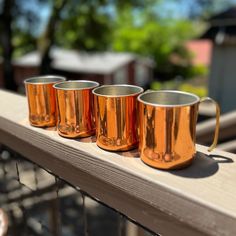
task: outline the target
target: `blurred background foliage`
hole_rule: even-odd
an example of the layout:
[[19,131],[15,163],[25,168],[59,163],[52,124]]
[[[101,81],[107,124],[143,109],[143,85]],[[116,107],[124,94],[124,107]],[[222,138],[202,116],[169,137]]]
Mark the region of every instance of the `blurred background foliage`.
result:
[[171,0],[167,1],[161,0],[49,0],[0,0],[0,38],[1,44],[0,53],[8,67],[4,72],[10,76],[10,66],[9,62],[13,59],[33,50],[38,49],[41,53],[42,57],[41,66],[41,73],[45,74],[48,70],[47,66],[50,65],[50,58],[49,53],[52,46],[75,49],[81,51],[104,51],[131,52],[153,58],[156,64],[155,75],[160,81],[173,79],[179,74],[184,80],[192,77],[206,75],[208,68],[195,67],[190,63],[193,56],[185,47],[185,42],[196,37],[201,34],[206,27],[206,19],[212,14],[231,6],[235,4],[235,0]]
[[140,55],[149,56],[153,58],[156,63],[157,73],[158,77],[165,79],[173,78],[177,74],[182,74],[183,77],[187,77],[191,76],[191,55],[184,46],[184,42],[188,39],[193,38],[196,34],[193,24],[189,21],[183,20],[174,20],[162,19],[159,21],[150,20],[150,18],[144,15],[142,22],[136,26],[135,17],[131,17],[127,12],[127,15],[123,15],[119,18],[114,31],[114,35],[112,47],[115,51],[127,51],[136,53]]
[[176,90],[184,91],[186,92],[193,93],[200,97],[204,97],[207,96],[207,91],[206,87],[202,86],[198,86],[194,85],[184,82],[179,81],[175,79],[166,82],[162,82],[154,81],[151,85],[151,89],[156,90],[161,90],[165,89]]

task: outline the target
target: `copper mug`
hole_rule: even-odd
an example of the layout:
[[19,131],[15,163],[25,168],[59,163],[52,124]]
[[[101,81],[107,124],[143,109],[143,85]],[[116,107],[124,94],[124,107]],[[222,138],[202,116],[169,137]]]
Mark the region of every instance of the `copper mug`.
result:
[[93,90],[94,97],[95,101],[95,109],[97,145],[103,149],[111,151],[125,151],[137,147],[138,143],[137,122],[137,96],[144,91],[141,87],[130,85],[104,85]]
[[29,78],[24,81],[26,93],[28,99],[29,115],[29,120],[31,125],[38,127],[48,127],[55,126],[57,121],[56,102],[55,95],[55,91],[53,87],[54,84],[66,80],[66,78],[59,76],[49,75],[47,76],[40,76]]
[[58,110],[58,121],[57,128],[59,135],[69,138],[80,138],[90,136],[95,134],[95,123],[93,98],[92,89],[99,86],[99,83],[93,81],[81,80],[75,81],[68,81],[59,83],[54,85],[54,87],[56,90],[56,94]]
[[215,148],[218,139],[219,127],[220,109],[217,103],[212,99],[208,97],[200,99],[199,97],[193,94],[184,92],[163,90],[164,91],[154,91],[141,94],[138,98],[139,103],[140,135],[140,143],[139,145],[140,155],[143,162],[153,167],[161,169],[176,169],[184,167],[188,165],[193,161],[196,151],[195,145],[196,141],[196,128],[199,104],[204,101],[208,100],[214,103],[216,107],[216,123],[214,139],[213,143],[209,149],[210,152]]

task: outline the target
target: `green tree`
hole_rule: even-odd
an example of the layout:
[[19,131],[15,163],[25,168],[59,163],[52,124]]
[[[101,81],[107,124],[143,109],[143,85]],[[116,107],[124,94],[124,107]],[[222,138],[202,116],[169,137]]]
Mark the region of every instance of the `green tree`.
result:
[[109,43],[112,26],[109,14],[103,9],[107,5],[106,1],[82,1],[78,4],[68,4],[65,9],[62,20],[58,26],[58,30],[56,32],[56,41],[57,45],[64,47],[89,51],[97,51],[106,50]]
[[191,64],[190,62],[191,56],[184,46],[184,42],[192,37],[196,34],[192,23],[185,20],[174,20],[170,21],[163,19],[153,19],[143,13],[136,15],[132,14],[132,9],[128,10],[119,16],[115,29],[112,48],[116,51],[126,51],[135,53],[140,55],[152,57],[155,61],[157,66],[156,74],[163,79],[170,79],[179,74],[187,78],[191,68]]
[[[154,0],[99,0],[87,1],[85,0],[75,1],[71,0],[69,5],[68,3],[64,10],[62,19],[60,23],[56,32],[56,39],[57,45],[68,48],[90,51],[102,51],[106,50],[110,47],[111,43],[114,26],[115,21],[116,13],[122,11],[127,8],[132,7],[132,9],[137,8],[143,8],[147,2],[147,4]],[[109,13],[112,9],[113,14]]]

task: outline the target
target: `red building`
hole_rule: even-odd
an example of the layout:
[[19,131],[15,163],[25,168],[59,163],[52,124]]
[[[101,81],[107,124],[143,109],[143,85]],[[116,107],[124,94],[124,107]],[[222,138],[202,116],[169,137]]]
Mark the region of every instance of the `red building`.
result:
[[[69,79],[85,79],[97,81],[101,84],[112,84],[123,83],[136,84],[144,87],[152,82],[154,63],[150,58],[142,58],[130,53],[116,53],[112,52],[94,53],[78,52],[74,50],[69,50],[57,48],[53,48],[51,51],[52,64],[51,65],[53,72],[51,73],[65,76]],[[13,61],[14,69],[14,75],[16,82],[20,87],[23,83],[23,79],[33,76],[39,75],[39,68],[41,59],[38,52],[34,51],[23,56]],[[0,86],[2,86],[2,76],[0,76]],[[1,67],[0,68],[0,72],[2,72]]]

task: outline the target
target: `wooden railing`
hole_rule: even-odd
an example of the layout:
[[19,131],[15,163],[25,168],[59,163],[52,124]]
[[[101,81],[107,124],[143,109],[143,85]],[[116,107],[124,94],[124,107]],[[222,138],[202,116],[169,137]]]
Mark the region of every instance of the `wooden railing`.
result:
[[27,102],[25,97],[4,91],[0,91],[0,143],[7,145],[33,162],[49,170],[75,186],[79,186],[85,192],[155,232],[165,235],[236,235],[236,155],[217,150],[209,154],[206,147],[197,145],[197,155],[193,164],[186,169],[175,171],[160,171],[147,166],[139,159],[137,150],[120,153],[107,152],[97,147],[93,137],[80,140],[65,139],[59,136],[54,129],[41,129],[30,126],[28,122]]
[[[236,111],[233,111],[222,115],[220,119],[220,133],[219,140],[220,144],[218,146],[219,149],[232,152],[236,152]],[[215,118],[211,118],[211,119],[205,121],[198,124],[197,129],[197,140],[202,143],[211,143],[211,142],[213,138],[215,126]]]

